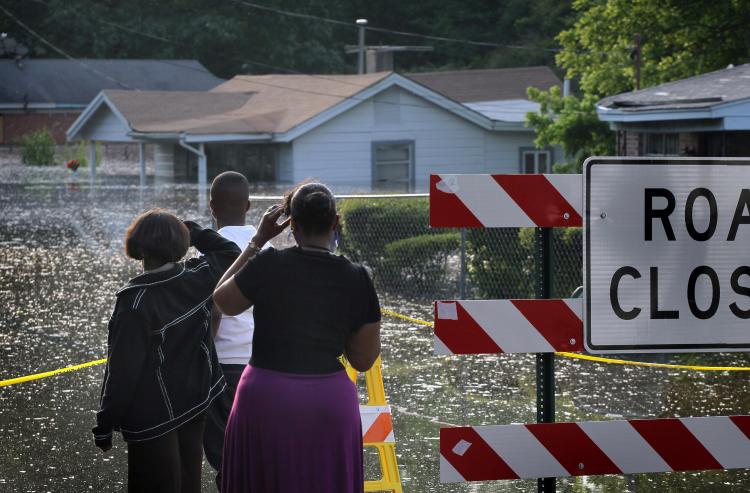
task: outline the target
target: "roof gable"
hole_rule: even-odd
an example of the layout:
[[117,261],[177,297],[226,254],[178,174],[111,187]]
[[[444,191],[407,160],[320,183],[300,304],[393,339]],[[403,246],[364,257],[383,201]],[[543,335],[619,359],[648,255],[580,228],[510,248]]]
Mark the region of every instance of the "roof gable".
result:
[[269,76],[237,77],[209,92],[105,91],[91,104],[68,131],[69,140],[80,138],[79,132],[100,105],[106,104],[126,122],[133,134],[145,138],[150,134],[183,135],[186,140],[199,142],[229,140],[238,142],[243,134],[250,141],[260,133],[281,142],[288,142],[296,138],[393,86],[397,86],[416,95],[424,100],[488,130],[494,128],[492,120],[469,107],[454,101],[399,74],[385,72],[363,76]]

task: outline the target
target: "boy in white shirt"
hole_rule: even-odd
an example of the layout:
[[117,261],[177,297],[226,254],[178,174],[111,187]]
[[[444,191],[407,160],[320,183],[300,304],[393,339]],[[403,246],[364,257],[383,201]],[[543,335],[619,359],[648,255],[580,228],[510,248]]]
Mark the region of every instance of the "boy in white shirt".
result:
[[[215,308],[212,314],[212,327],[216,351],[227,385],[224,393],[216,398],[208,409],[204,435],[204,449],[208,462],[217,472],[217,485],[220,484],[219,470],[220,472],[225,429],[239,380],[251,356],[254,325],[252,307],[238,316],[221,315]],[[230,170],[218,175],[212,182],[210,193],[210,210],[216,222],[219,234],[237,244],[243,250],[256,232],[256,227],[245,224],[246,215],[250,207],[248,180],[241,174]]]

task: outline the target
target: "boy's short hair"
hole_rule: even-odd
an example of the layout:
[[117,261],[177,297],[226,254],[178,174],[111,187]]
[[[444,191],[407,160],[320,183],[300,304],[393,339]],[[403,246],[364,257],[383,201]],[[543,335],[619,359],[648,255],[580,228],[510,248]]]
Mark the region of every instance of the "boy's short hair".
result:
[[210,188],[210,198],[218,207],[229,209],[244,209],[247,203],[249,195],[249,184],[246,178],[243,174],[233,171],[226,171],[216,176],[213,181]]
[[141,260],[145,258],[151,258],[160,260],[166,263],[179,261],[187,252],[190,245],[190,235],[189,231],[183,222],[171,213],[158,209],[151,209],[136,217],[127,230],[125,236],[125,252],[127,256],[136,260]]

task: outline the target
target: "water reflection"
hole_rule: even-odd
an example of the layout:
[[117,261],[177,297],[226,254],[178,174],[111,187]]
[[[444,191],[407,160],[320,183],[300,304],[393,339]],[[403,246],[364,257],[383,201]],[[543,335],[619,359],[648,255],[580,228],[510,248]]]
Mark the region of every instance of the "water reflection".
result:
[[[0,379],[51,369],[102,357],[106,347],[106,323],[113,304],[115,290],[138,272],[138,264],[123,257],[121,237],[132,217],[147,207],[159,206],[207,225],[211,219],[198,205],[196,190],[187,185],[144,190],[113,179],[112,185],[90,189],[86,184],[20,183],[0,185]],[[453,424],[498,424],[532,422],[535,416],[534,360],[532,356],[473,356],[450,358],[433,356],[431,333],[422,326],[386,318],[383,333],[385,387],[393,407],[400,469],[406,492],[535,492],[535,481],[500,482],[472,485],[439,485],[437,460],[439,422]],[[97,406],[102,366],[42,380],[0,389],[0,491],[120,491],[124,486],[126,457],[125,447],[117,443],[111,454],[103,456],[92,444],[90,432]],[[598,364],[558,358],[558,420],[743,414],[750,406],[746,373],[702,373]],[[620,476],[558,481],[559,491],[655,492],[660,491],[722,492],[750,490],[750,475],[743,471],[640,475],[628,483]],[[387,298],[384,307],[420,318],[431,318],[429,307]],[[712,364],[747,364],[745,355],[709,355],[700,360]],[[204,491],[211,491],[211,474],[206,467]],[[368,456],[368,476],[374,477],[374,457]],[[254,219],[268,205],[254,203]]]

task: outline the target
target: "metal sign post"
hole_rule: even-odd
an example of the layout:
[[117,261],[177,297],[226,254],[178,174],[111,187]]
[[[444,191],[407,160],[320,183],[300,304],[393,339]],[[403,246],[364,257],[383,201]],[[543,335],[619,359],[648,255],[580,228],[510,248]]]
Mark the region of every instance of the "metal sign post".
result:
[[[555,389],[554,366],[554,353],[536,353],[537,423],[551,423],[555,421]],[[535,244],[536,250],[535,268],[536,280],[536,299],[550,299],[552,290],[551,273],[552,266],[551,241],[552,232],[551,228],[536,228]],[[537,479],[537,488],[539,493],[554,493],[556,489],[556,480],[553,476]]]

